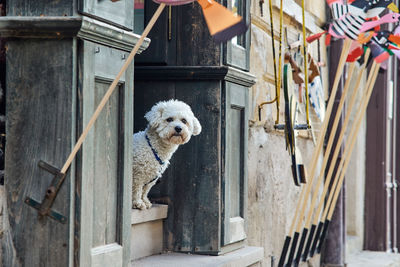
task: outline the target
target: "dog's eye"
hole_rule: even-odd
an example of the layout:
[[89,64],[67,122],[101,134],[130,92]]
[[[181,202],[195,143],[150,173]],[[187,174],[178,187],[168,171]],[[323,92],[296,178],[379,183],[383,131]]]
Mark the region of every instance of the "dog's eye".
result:
[[170,117],[165,120],[168,122],[172,122],[174,120],[172,119],[174,118]]
[[187,120],[185,119],[180,120],[185,124],[187,124]]

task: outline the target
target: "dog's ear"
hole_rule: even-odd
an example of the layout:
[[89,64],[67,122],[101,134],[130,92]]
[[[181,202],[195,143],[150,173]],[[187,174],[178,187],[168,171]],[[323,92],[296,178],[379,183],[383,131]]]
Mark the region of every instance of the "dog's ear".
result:
[[146,113],[144,117],[146,118],[151,128],[156,128],[160,125],[163,111],[164,111],[164,106],[162,102],[160,102],[152,107],[150,111]]
[[192,135],[195,136],[201,133],[202,128],[199,121],[196,117],[193,117],[193,130]]

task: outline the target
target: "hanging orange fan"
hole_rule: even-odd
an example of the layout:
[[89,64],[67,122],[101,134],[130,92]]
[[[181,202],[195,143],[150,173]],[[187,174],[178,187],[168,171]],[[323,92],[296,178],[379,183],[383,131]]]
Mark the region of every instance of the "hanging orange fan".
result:
[[[235,14],[222,5],[217,2],[213,0],[197,0],[201,7],[210,33],[217,42],[222,42],[227,41],[236,36],[245,33],[247,29],[246,23],[241,16]],[[163,3],[167,5],[181,5],[190,3],[195,1],[193,0],[153,0],[158,3]]]

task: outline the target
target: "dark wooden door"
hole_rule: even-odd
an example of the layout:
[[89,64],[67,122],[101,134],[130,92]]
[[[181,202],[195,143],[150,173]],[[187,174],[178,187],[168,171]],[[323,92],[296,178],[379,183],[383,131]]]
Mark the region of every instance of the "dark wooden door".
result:
[[385,186],[386,176],[386,140],[387,94],[387,89],[386,74],[380,73],[377,79],[368,107],[366,117],[367,115],[366,166],[365,199],[365,229],[364,250],[382,251],[386,250],[386,190]]

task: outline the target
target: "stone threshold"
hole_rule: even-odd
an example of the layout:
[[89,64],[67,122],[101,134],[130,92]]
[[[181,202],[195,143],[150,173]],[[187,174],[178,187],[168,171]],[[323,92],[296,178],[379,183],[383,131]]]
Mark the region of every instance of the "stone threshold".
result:
[[131,267],[188,267],[186,266],[195,267],[246,267],[261,261],[263,259],[264,249],[261,247],[256,247],[246,246],[246,247],[218,256],[213,256],[179,253],[171,252],[155,255],[132,261]]
[[398,253],[374,252],[376,251],[363,251],[359,252],[350,254],[347,258],[347,262],[346,266],[349,267],[400,267],[400,254]]
[[132,225],[152,221],[163,219],[167,218],[168,209],[168,205],[158,204],[153,204],[151,208],[146,210],[132,209],[131,216],[131,223]]

